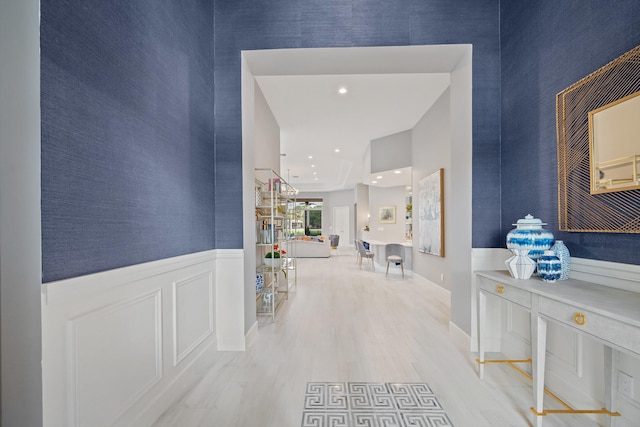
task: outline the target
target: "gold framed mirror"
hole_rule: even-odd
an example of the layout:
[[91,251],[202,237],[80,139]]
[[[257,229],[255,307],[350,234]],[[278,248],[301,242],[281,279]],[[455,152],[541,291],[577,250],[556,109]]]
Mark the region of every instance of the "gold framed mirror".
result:
[[639,91],[592,111],[588,112],[589,124],[590,158],[591,176],[591,193],[596,194],[608,192],[623,191],[640,188],[640,91]]
[[[557,140],[558,158],[558,210],[559,228],[564,231],[591,232],[640,233],[640,181],[633,182],[633,172],[614,184],[614,180],[605,185],[605,177],[613,175],[611,163],[622,162],[621,158],[640,154],[640,150],[615,157],[600,157],[599,152],[612,143],[604,141],[602,146],[598,145],[596,135],[596,146],[592,148],[589,116],[596,121],[600,118],[599,113],[611,110],[615,115],[618,105],[625,106],[630,99],[632,108],[640,98],[637,94],[640,90],[640,46],[637,46],[556,95]],[[628,171],[634,163],[627,159]],[[640,122],[636,113],[635,122]],[[614,139],[619,138],[614,131]],[[634,134],[637,142],[638,133]]]

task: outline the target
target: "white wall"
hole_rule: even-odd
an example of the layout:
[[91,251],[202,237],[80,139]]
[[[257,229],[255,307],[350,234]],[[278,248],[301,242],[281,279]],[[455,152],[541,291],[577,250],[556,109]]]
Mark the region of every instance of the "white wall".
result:
[[354,232],[354,239],[361,239],[361,231],[364,227],[370,223],[370,219],[368,215],[370,215],[369,196],[369,189],[368,185],[362,184],[357,184],[355,190],[356,194],[357,214],[356,212],[357,219],[357,223],[356,228]]
[[370,162],[371,160],[370,172],[373,173],[381,172],[408,167],[412,165],[412,158],[411,147],[412,143],[411,134],[411,129],[398,133],[375,139],[370,142]]
[[255,268],[256,262],[255,209],[251,208],[255,205],[255,175],[254,171],[255,165],[255,157],[254,153],[255,145],[255,105],[256,100],[255,89],[255,80],[243,55],[241,65],[242,69],[241,77],[242,115],[242,150],[243,210],[243,244],[245,261],[242,272],[244,279],[244,329],[246,333],[257,324],[255,293]]
[[323,207],[323,215],[327,215],[323,219],[323,230],[327,228],[328,234],[336,234],[333,222],[333,215],[335,207],[347,206],[349,209],[349,229],[347,238],[340,240],[339,245],[342,246],[349,245],[353,238],[355,232],[353,219],[355,214],[354,210],[355,196],[355,189],[348,189],[350,190],[337,191],[326,193],[325,204]]
[[39,38],[39,1],[34,0],[0,1],[0,236],[0,396],[0,426],[42,426],[41,317],[40,310],[41,288],[40,159],[40,67]]
[[254,168],[264,168],[273,169],[276,173],[280,173],[280,128],[261,90],[250,70],[243,55],[241,76],[242,114],[243,138],[242,142],[243,164],[243,242],[245,263],[243,268],[244,286],[244,329],[246,334],[255,329],[257,324],[255,293],[255,270],[257,262],[256,257],[255,210],[251,207],[255,206],[254,190],[255,186],[255,178],[266,180],[269,176],[269,172],[259,172],[257,177]]
[[[405,242],[405,222],[406,190],[405,186],[401,186],[385,188],[370,186],[369,189],[370,225],[370,239],[377,240],[389,243],[401,243]],[[396,206],[396,222],[393,224],[379,223],[378,218],[379,208],[385,206]]]
[[451,102],[451,155],[449,204],[445,200],[446,218],[451,228],[445,227],[445,231],[449,231],[446,253],[451,259],[451,321],[469,335],[471,331],[472,265],[471,253],[472,249],[472,57],[471,46],[468,46],[467,54],[463,57],[451,74],[450,96]]
[[[254,111],[255,115],[254,130],[254,159],[256,168],[270,168],[280,175],[280,128],[260,88],[258,84],[254,82],[254,94],[255,98]],[[285,180],[288,177],[282,176]]]
[[[439,283],[447,289],[451,290],[451,273],[450,262],[454,254],[449,251],[449,244],[455,236],[455,225],[451,220],[451,208],[453,200],[456,196],[452,191],[451,180],[451,112],[450,89],[446,89],[441,96],[417,123],[412,132],[413,176],[412,176],[414,195],[413,199],[416,206],[415,213],[419,212],[419,201],[418,197],[419,181],[444,167],[444,231],[445,241],[444,245],[445,257],[441,257],[418,252],[418,244],[420,229],[420,222],[416,214],[413,221],[413,272],[435,283]],[[444,281],[440,281],[443,274]]]
[[[451,290],[451,322],[467,335],[471,335],[471,319],[473,294],[472,289],[472,260],[471,256],[472,240],[472,101],[472,79],[471,46],[468,51],[452,72],[450,87],[421,119],[412,130],[413,184],[415,197],[419,180],[440,168],[444,168],[444,198],[445,258],[440,258],[418,252],[417,243],[419,232],[419,219],[414,217],[413,222],[413,272]],[[419,211],[417,205],[413,212]],[[414,196],[414,204],[418,201]]]

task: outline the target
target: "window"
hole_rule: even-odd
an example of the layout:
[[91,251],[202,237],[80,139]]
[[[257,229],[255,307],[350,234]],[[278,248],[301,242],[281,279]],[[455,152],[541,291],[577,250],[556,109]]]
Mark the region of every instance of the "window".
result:
[[298,200],[295,204],[295,218],[293,222],[294,233],[297,235],[317,236],[322,234],[322,216],[323,204],[322,199],[308,199],[304,200]]

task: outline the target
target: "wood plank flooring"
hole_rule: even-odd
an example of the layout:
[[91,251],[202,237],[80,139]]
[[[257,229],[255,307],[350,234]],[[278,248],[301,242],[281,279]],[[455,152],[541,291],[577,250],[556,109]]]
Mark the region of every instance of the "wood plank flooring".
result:
[[[413,278],[382,274],[359,268],[353,255],[318,259],[298,259],[298,285],[272,323],[270,318],[259,317],[259,334],[246,352],[221,354],[215,365],[183,399],[165,412],[154,426],[209,427],[301,427],[307,382],[427,382],[455,427],[532,426],[530,383],[510,368],[493,364],[486,368],[484,382],[478,379],[473,355],[466,349],[456,347],[449,337],[449,293],[437,285]],[[556,427],[598,425],[585,416],[545,416],[545,426]]]

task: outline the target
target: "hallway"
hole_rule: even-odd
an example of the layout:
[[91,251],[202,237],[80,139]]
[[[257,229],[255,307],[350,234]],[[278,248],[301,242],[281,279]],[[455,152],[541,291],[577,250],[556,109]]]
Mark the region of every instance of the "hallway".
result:
[[[455,427],[531,426],[530,416],[531,386],[525,379],[507,367],[494,365],[487,369],[484,382],[477,378],[474,358],[467,349],[455,347],[449,336],[449,293],[440,287],[419,279],[371,272],[365,268],[359,269],[353,255],[318,259],[299,259],[298,285],[278,314],[274,324],[266,317],[260,317],[260,333],[245,353],[225,353],[203,377],[201,382],[157,421],[155,426],[284,427],[301,427],[307,382],[427,382]],[[596,426],[585,416],[548,416],[544,426]]]

